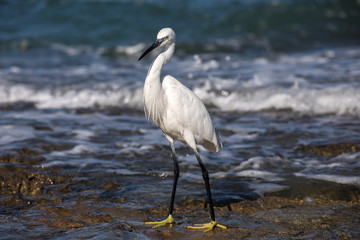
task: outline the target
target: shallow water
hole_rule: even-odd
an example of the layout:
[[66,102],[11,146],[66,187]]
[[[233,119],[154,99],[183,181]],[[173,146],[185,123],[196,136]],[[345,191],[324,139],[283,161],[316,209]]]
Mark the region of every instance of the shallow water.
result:
[[[166,7],[165,3],[114,1],[28,1],[24,6],[16,1],[0,3],[1,19],[0,29],[4,32],[0,39],[0,142],[1,160],[0,213],[2,238],[53,238],[57,239],[80,238],[199,238],[303,238],[322,239],[359,237],[360,137],[359,125],[360,107],[360,48],[356,40],[360,33],[358,23],[360,14],[355,1],[333,1],[331,5],[325,1],[300,5],[296,1],[216,2],[202,3],[197,1]],[[175,216],[181,224],[172,229],[153,229],[143,225],[144,221],[165,218],[172,184],[172,164],[169,144],[159,129],[145,118],[142,108],[142,87],[152,56],[138,63],[137,58],[155,38],[156,33],[163,25],[159,19],[168,17],[170,25],[176,30],[178,43],[174,58],[164,69],[164,73],[173,75],[194,91],[205,103],[225,146],[219,155],[200,149],[200,153],[209,171],[218,220],[229,227],[229,232],[217,231],[207,235],[185,231],[184,225],[208,221],[203,182],[201,172],[191,151],[181,143],[176,143],[181,173],[177,192]],[[142,17],[129,28],[135,11],[154,20],[144,27]],[[259,11],[263,13],[255,25],[242,19],[245,12],[248,19],[258,19]],[[287,20],[287,24],[278,24],[276,17]],[[311,19],[322,24],[307,24]],[[11,15],[19,18],[5,18]]]

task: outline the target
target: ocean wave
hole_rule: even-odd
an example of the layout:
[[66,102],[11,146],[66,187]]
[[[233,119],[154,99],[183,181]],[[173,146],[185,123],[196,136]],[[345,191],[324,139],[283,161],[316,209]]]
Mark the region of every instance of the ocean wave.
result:
[[300,177],[308,178],[313,179],[321,180],[338,183],[343,184],[353,185],[360,186],[360,177],[356,176],[343,176],[339,175],[321,174],[311,174],[295,173],[295,176]]
[[292,111],[304,114],[326,115],[327,114],[360,116],[360,88],[349,86],[335,86],[325,87],[321,89],[301,89],[294,87],[290,88],[276,87],[264,87],[264,88],[236,91],[224,94],[219,94],[206,86],[194,88],[195,93],[207,104],[215,107],[223,111],[242,112],[273,111]]
[[142,109],[142,88],[133,89],[120,87],[117,87],[113,89],[89,88],[79,89],[65,89],[61,88],[55,89],[39,89],[20,84],[18,85],[14,85],[8,86],[0,85],[0,103],[32,102],[34,103],[38,109],[58,108],[73,109],[77,108],[102,107],[108,107],[131,108]]
[[[256,89],[242,90],[224,94],[208,86],[209,82],[202,86],[198,86],[194,88],[194,92],[203,100],[206,105],[214,107],[225,112],[247,112],[270,111],[291,111],[303,114],[326,115],[343,115],[360,116],[360,88],[349,86],[331,86],[320,89],[297,88],[295,87],[287,88],[270,86]],[[100,107],[101,108],[108,107],[131,108],[139,110],[143,109],[142,87],[128,87],[113,86],[78,89],[38,89],[19,84],[10,86],[0,85],[0,103],[33,102],[38,109],[55,108],[67,108],[71,109],[78,108]]]
[[[305,115],[341,115],[360,116],[360,86],[358,80],[360,76],[359,65],[360,51],[358,47],[351,47],[279,55],[274,58],[262,57],[253,57],[249,58],[227,53],[201,54],[190,55],[185,57],[175,57],[164,70],[164,74],[170,73],[194,91],[207,106],[212,107],[224,112],[253,112],[268,111],[281,112],[285,111],[299,113]],[[109,60],[96,56],[86,57],[80,53],[88,48],[74,49],[68,46],[54,45],[55,51],[62,51],[71,57],[57,56],[47,57],[41,62],[36,62],[36,55],[29,54],[24,57],[12,56],[19,64],[9,64],[0,69],[0,103],[32,102],[38,109],[61,108],[69,109],[98,107],[103,108],[110,107],[143,109],[143,83],[149,62],[139,62],[134,59]],[[130,54],[132,59],[139,55],[145,45],[141,44],[120,47],[117,51],[122,54]],[[55,62],[48,65],[49,60]]]

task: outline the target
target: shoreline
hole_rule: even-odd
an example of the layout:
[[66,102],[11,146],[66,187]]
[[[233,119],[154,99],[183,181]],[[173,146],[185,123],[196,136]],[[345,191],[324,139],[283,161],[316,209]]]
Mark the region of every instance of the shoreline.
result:
[[[250,199],[215,201],[215,207],[218,223],[227,226],[227,230],[217,229],[208,233],[186,230],[185,226],[209,221],[205,198],[190,196],[176,199],[174,215],[174,220],[181,222],[171,228],[162,227],[154,229],[142,223],[151,220],[160,220],[167,215],[167,202],[159,201],[152,199],[151,203],[144,205],[144,200],[126,198],[119,194],[126,186],[128,179],[122,176],[114,175],[89,176],[86,172],[70,172],[63,169],[52,167],[43,170],[36,165],[46,160],[38,152],[26,148],[15,150],[15,153],[3,154],[0,159],[0,175],[2,182],[0,190],[0,218],[3,223],[1,230],[5,240],[14,237],[46,237],[71,236],[72,232],[82,232],[83,236],[98,234],[102,237],[122,237],[160,239],[170,237],[174,239],[203,239],[214,238],[229,239],[246,238],[250,239],[267,238],[285,239],[289,238],[336,239],[351,239],[360,238],[360,233],[357,222],[360,217],[360,187],[335,183],[312,179],[296,180],[288,183],[288,188],[277,192],[269,193]],[[21,226],[20,230],[14,230],[14,225]],[[87,180],[81,180],[86,175]],[[29,229],[36,229],[35,233]]]

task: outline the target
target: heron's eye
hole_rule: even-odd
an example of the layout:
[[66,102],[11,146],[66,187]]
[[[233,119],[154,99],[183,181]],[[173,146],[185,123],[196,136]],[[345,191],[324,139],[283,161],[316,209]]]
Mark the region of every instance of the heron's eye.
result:
[[164,41],[168,40],[169,38],[170,37],[166,36],[162,39],[164,39]]

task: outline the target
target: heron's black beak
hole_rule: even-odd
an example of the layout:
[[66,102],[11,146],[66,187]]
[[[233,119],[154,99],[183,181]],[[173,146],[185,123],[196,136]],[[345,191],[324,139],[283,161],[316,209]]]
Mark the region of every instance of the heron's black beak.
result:
[[138,60],[139,61],[154,49],[161,45],[161,43],[165,40],[163,39],[157,39],[146,51],[142,54]]

